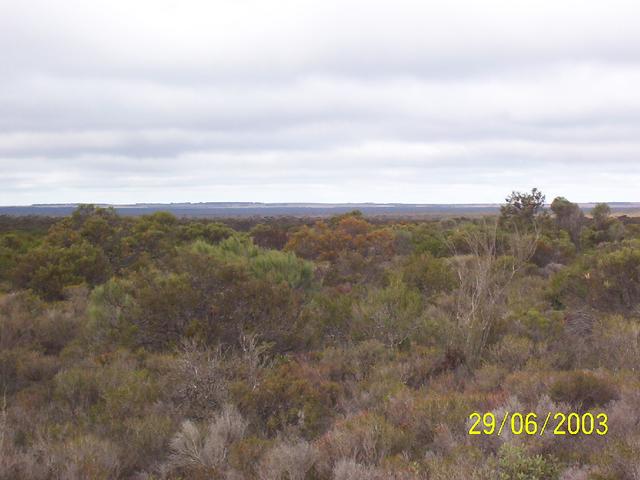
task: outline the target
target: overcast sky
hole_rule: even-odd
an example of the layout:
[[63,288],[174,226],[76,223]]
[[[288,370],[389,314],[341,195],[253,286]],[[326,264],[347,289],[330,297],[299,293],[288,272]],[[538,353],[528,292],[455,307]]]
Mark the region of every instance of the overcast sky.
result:
[[0,205],[75,202],[279,201],[452,203],[499,202],[511,191],[540,187],[550,200],[560,194],[574,201],[640,201],[640,3],[635,0],[440,1],[264,0],[171,1],[159,0],[0,0]]

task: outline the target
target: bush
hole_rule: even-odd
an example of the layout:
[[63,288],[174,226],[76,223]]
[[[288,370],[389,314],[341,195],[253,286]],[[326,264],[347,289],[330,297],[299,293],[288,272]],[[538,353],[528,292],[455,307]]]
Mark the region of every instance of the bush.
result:
[[278,432],[292,426],[299,431],[301,435],[310,438],[324,430],[335,413],[335,408],[340,390],[337,384],[324,378],[318,371],[306,365],[293,361],[287,361],[267,372],[254,390],[244,384],[235,384],[232,394],[236,399],[241,409],[252,422],[262,427],[270,437]]
[[543,267],[550,263],[566,264],[576,257],[576,247],[572,242],[567,232],[561,230],[556,237],[551,237],[543,234],[538,240],[534,254],[532,258],[532,262],[541,267]]
[[551,384],[550,391],[551,398],[556,402],[562,402],[569,403],[583,413],[595,407],[603,406],[613,400],[618,398],[617,390],[611,380],[600,377],[591,372],[585,371],[573,371],[561,375]]
[[103,250],[83,240],[79,240],[71,245],[62,247],[47,244],[31,250],[19,258],[14,275],[14,281],[17,286],[30,289],[48,300],[59,300],[64,298],[64,290],[67,286],[85,283],[94,286],[106,280],[110,272],[110,266]]
[[498,468],[498,480],[554,480],[559,478],[559,468],[552,459],[546,459],[540,455],[530,456],[521,448],[505,444],[501,449],[499,453]]
[[89,408],[100,400],[101,386],[98,378],[94,369],[78,367],[74,367],[59,372],[54,379],[54,396],[66,406],[74,413],[86,412]]
[[227,405],[213,419],[205,429],[188,420],[183,422],[179,432],[174,436],[170,443],[171,453],[169,464],[172,469],[185,472],[209,475],[215,477],[222,476],[227,468],[229,448],[243,438],[247,427],[247,423],[233,406]]
[[534,350],[533,342],[529,338],[510,335],[506,335],[496,344],[490,347],[489,356],[500,365],[512,371],[522,368],[533,354]]
[[275,283],[286,282],[290,287],[295,288],[308,287],[311,281],[313,270],[311,263],[297,258],[293,253],[268,250],[253,258],[250,263],[250,269],[253,275],[260,279]]
[[391,347],[398,347],[401,343],[409,341],[419,326],[422,309],[422,298],[418,291],[409,287],[400,280],[393,279],[389,286],[381,290],[371,290],[366,298],[360,303],[356,305],[354,313],[355,327],[354,337],[358,339],[376,339]]
[[119,477],[121,466],[119,458],[120,453],[120,449],[110,441],[91,435],[85,435],[66,443],[60,462],[62,473],[59,478],[63,478],[77,480],[90,478],[97,480],[107,480]]
[[385,473],[377,468],[356,463],[354,460],[348,459],[340,459],[335,465],[333,469],[333,480],[384,480],[388,478]]
[[8,295],[0,301],[0,349],[7,349],[18,347],[37,350],[49,355],[57,355],[71,341],[78,335],[85,305],[84,298],[87,296],[85,292],[76,291],[75,295],[82,297],[74,301],[61,302],[55,305],[47,305],[35,296],[26,292]]
[[445,237],[437,225],[426,223],[422,223],[412,228],[412,240],[414,252],[419,255],[422,254],[429,254],[438,257],[443,257],[450,253],[449,248],[445,240]]
[[626,319],[619,315],[613,315],[596,320],[591,335],[588,353],[591,366],[608,368],[613,370],[622,369],[635,369],[640,362],[640,327],[636,321]]
[[336,423],[332,429],[320,440],[319,447],[327,467],[330,469],[341,460],[350,459],[364,465],[378,465],[386,456],[398,453],[405,447],[405,437],[402,431],[388,422],[385,418],[370,412],[363,412]]
[[264,453],[268,451],[273,443],[273,440],[269,440],[257,437],[258,436],[248,436],[234,443],[229,450],[229,465],[241,476],[238,478],[246,478],[251,479],[258,478],[262,469],[261,461]]
[[605,310],[628,310],[634,308],[640,300],[640,242],[634,241],[625,243],[623,247],[613,250],[609,249],[583,258],[580,262],[556,274],[552,280],[550,294],[553,301],[558,304],[565,304],[577,301],[581,302],[587,301],[592,307]]
[[264,457],[261,463],[261,467],[259,476],[260,480],[303,480],[307,478],[314,468],[318,454],[314,447],[304,440],[277,443],[269,450]]
[[332,218],[329,224],[319,221],[312,227],[304,226],[291,235],[285,249],[292,251],[302,258],[334,261],[341,253],[350,252],[358,253],[365,257],[372,257],[391,256],[393,252],[394,236],[391,231],[383,229],[377,229],[358,215],[350,214]]
[[408,285],[419,290],[425,295],[430,296],[443,291],[450,291],[456,286],[457,282],[453,271],[446,260],[439,258],[435,258],[429,254],[424,254],[420,255],[415,255],[407,258],[403,270],[403,281]]

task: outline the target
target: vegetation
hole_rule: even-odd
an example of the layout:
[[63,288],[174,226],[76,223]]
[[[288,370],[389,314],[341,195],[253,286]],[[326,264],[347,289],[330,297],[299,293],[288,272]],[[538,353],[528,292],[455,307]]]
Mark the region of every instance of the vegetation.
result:
[[[636,479],[640,470],[640,373],[640,230],[630,217],[615,218],[606,204],[597,205],[588,216],[566,198],[556,198],[545,211],[543,193],[512,192],[497,217],[422,220],[408,219],[366,219],[359,211],[327,219],[187,220],[163,212],[136,218],[118,216],[113,210],[84,206],[64,219],[0,217],[0,479],[227,479],[231,480],[518,479]],[[470,412],[607,412],[610,429],[606,436],[482,437],[468,435]]]

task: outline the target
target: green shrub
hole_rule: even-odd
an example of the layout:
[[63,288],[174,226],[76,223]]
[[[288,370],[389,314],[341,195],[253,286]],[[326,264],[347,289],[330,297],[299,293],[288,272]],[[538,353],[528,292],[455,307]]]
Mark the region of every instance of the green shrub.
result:
[[411,288],[398,279],[392,279],[390,285],[380,290],[370,290],[366,298],[354,307],[354,338],[359,339],[376,339],[393,348],[409,341],[419,326],[423,306],[421,294],[415,289]]
[[559,467],[552,459],[546,458],[540,455],[530,456],[521,448],[506,444],[500,449],[498,461],[498,480],[554,480],[559,478]]
[[543,235],[538,239],[533,257],[532,262],[541,267],[553,262],[554,263],[566,264],[572,260],[576,254],[576,247],[572,242],[567,231],[560,231],[556,236],[552,237],[547,235]]
[[310,285],[313,272],[313,268],[310,262],[300,259],[290,252],[283,252],[272,250],[267,250],[254,257],[250,262],[250,270],[257,278],[277,283],[286,282],[290,287],[295,288],[306,287]]
[[103,250],[84,240],[79,240],[69,246],[43,245],[28,252],[19,258],[14,273],[14,281],[20,288],[29,288],[47,300],[58,300],[64,297],[63,293],[66,286],[84,283],[93,286],[105,281],[110,273],[110,266]]
[[429,296],[444,291],[452,290],[456,285],[456,279],[453,271],[446,259],[436,258],[429,254],[421,254],[408,257],[404,266],[402,276],[404,282],[408,285],[419,290],[423,293]]
[[561,305],[573,302],[588,302],[592,307],[605,310],[625,310],[632,309],[640,300],[640,243],[634,240],[626,243],[620,248],[607,248],[600,252],[583,257],[579,262],[557,273],[552,280],[550,288],[550,298],[557,304]]
[[412,236],[413,249],[416,254],[429,254],[438,257],[443,257],[450,253],[444,236],[441,231],[440,232],[436,226],[429,224],[423,223],[418,225],[411,230]]

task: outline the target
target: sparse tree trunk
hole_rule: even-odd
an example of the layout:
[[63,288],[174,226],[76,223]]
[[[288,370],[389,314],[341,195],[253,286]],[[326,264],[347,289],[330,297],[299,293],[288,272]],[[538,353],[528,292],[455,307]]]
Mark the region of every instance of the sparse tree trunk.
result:
[[484,220],[479,228],[465,232],[464,241],[470,253],[466,255],[458,255],[454,246],[450,245],[454,254],[454,262],[459,285],[456,295],[455,318],[466,361],[469,366],[475,366],[480,359],[496,319],[502,314],[507,291],[515,276],[534,254],[537,241],[539,236],[536,229],[531,233],[523,234],[516,228],[508,234],[503,254],[497,251],[498,220]]

